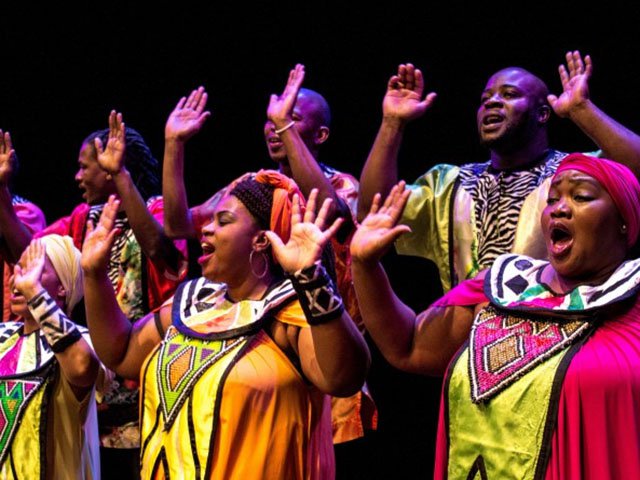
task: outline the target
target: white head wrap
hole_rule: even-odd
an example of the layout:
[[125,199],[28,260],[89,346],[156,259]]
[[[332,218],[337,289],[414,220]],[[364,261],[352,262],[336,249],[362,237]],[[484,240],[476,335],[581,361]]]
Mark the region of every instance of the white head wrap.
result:
[[83,276],[80,264],[81,253],[74,245],[71,237],[52,234],[40,238],[45,248],[45,252],[58,276],[59,279],[66,292],[66,298],[65,303],[66,309],[66,313],[69,317],[75,305],[83,298]]

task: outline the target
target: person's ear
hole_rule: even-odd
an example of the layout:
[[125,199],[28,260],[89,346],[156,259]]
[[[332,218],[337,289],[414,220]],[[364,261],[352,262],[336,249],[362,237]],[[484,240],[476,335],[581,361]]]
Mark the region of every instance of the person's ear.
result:
[[263,252],[269,248],[270,243],[264,231],[261,230],[254,238],[253,244],[252,246],[254,251]]
[[65,299],[67,294],[66,290],[62,284],[60,284],[59,286],[58,284],[57,294],[58,298],[63,299]]
[[551,116],[551,107],[548,105],[541,105],[538,109],[537,116],[538,122],[542,124],[545,124],[550,120]]
[[316,145],[320,145],[327,141],[329,137],[330,131],[329,127],[325,126],[322,126],[317,129],[315,137],[315,143]]

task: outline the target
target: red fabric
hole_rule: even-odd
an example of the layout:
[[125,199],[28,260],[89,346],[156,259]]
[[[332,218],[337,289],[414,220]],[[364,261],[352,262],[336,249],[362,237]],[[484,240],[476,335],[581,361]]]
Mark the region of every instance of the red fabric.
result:
[[[14,211],[19,219],[32,235],[44,228],[46,225],[45,217],[41,209],[31,202],[26,202],[22,203],[17,203],[13,205]],[[9,280],[13,272],[13,264],[5,262],[5,253],[0,248],[0,259],[3,265],[3,322],[12,319],[9,300],[11,293],[9,289]]]
[[588,156],[580,153],[572,153],[563,159],[557,169],[555,176],[566,170],[575,170],[580,171],[596,179],[610,195],[628,228],[627,245],[632,246],[637,241],[640,230],[640,182],[629,168],[619,163],[610,160]]
[[547,480],[578,478],[585,479],[640,479],[640,361],[640,300],[629,312],[606,322],[597,330],[576,355],[569,366],[560,396],[557,428],[552,439],[552,449],[546,476]]
[[[545,478],[549,480],[572,479],[640,479],[640,351],[640,300],[636,299],[634,307],[624,314],[605,321],[588,340],[571,361],[560,394],[557,424],[551,442],[551,451]],[[448,449],[444,407],[440,408],[434,478],[439,479],[447,478]],[[441,400],[442,407],[446,405],[444,390]]]
[[[185,240],[174,240],[175,245],[181,255],[179,271],[175,271],[172,267],[161,261],[152,262],[147,258],[147,288],[149,307],[151,311],[157,308],[165,301],[172,296],[179,283],[183,280],[186,275],[187,244]],[[36,237],[54,233],[71,236],[76,247],[81,249],[84,238],[86,223],[90,208],[88,204],[84,203],[77,206],[72,212],[70,216],[64,217],[56,221],[37,234]],[[162,225],[163,221],[163,200],[159,196],[148,205],[148,209],[155,219]]]
[[286,243],[289,238],[291,230],[291,220],[293,195],[297,194],[302,207],[304,206],[305,198],[294,181],[290,178],[274,170],[260,170],[255,177],[256,182],[266,184],[275,187],[273,194],[273,203],[271,211],[270,228],[276,234]]

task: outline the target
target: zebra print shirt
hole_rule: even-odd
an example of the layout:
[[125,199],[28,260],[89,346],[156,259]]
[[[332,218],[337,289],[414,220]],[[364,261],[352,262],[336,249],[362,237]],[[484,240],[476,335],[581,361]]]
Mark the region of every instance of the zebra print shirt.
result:
[[547,154],[545,160],[526,170],[510,171],[497,171],[491,168],[490,162],[463,165],[460,169],[459,178],[459,186],[469,193],[475,204],[475,217],[478,246],[478,263],[481,268],[489,267],[498,256],[511,250],[520,213],[525,198],[546,179],[554,174],[561,161],[567,154],[550,149]]
[[[124,270],[122,263],[122,251],[127,243],[129,238],[133,236],[133,232],[130,226],[125,211],[120,211],[116,218],[114,228],[119,229],[121,233],[115,237],[114,243],[111,249],[108,267],[108,276],[115,290],[117,290],[120,272]],[[97,225],[105,204],[91,206],[88,216],[88,222],[90,221]]]

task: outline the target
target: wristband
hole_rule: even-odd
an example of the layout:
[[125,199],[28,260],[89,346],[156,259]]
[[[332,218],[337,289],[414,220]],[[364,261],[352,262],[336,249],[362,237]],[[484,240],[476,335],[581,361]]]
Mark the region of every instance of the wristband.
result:
[[295,125],[296,122],[292,120],[292,121],[283,127],[275,130],[275,133],[279,135],[280,134],[291,128],[291,127]]
[[323,265],[318,261],[311,266],[298,271],[290,276],[293,287],[298,295],[299,301],[304,312],[308,323],[313,326],[325,323],[339,317],[344,312],[344,306],[342,300],[333,282],[327,273]]
[[27,302],[28,309],[40,326],[46,340],[54,353],[60,353],[81,338],[81,333],[77,327],[64,313],[54,300],[49,295],[44,289]]

